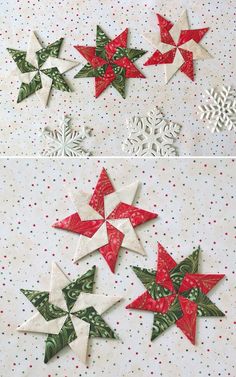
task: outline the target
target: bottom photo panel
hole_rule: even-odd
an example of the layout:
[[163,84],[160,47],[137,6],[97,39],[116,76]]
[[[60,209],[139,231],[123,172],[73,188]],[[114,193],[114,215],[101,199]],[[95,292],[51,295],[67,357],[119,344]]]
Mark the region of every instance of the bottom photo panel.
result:
[[1,259],[0,330],[1,335],[0,376],[65,377],[81,376],[126,377],[171,376],[176,377],[235,376],[236,330],[236,291],[235,287],[236,255],[236,162],[232,159],[125,159],[121,158],[91,159],[13,159],[0,159],[1,230]]

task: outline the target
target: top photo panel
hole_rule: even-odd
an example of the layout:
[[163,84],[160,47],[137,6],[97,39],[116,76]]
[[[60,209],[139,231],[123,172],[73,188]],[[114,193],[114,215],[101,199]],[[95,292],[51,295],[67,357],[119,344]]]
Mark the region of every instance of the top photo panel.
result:
[[167,1],[135,0],[105,1],[91,0],[56,0],[52,1],[0,0],[1,9],[0,20],[0,156],[68,157],[95,156],[236,156],[236,48],[235,17],[236,5],[234,0],[189,1],[171,0]]

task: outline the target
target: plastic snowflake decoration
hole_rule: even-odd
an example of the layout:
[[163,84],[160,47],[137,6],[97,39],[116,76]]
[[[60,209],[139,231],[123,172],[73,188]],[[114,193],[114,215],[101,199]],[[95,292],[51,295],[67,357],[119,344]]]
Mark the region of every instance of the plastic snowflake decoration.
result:
[[162,113],[157,106],[153,111],[149,112],[146,117],[142,117],[134,116],[128,123],[129,136],[125,141],[122,146],[123,151],[131,155],[142,156],[169,156],[178,155],[174,142],[180,133],[181,126],[165,119]]
[[59,56],[63,40],[62,38],[51,44],[46,47],[42,47],[33,31],[30,35],[27,52],[8,48],[8,51],[12,57],[17,66],[16,70],[11,75],[17,76],[21,83],[17,101],[18,103],[35,93],[44,106],[47,105],[50,93],[52,88],[62,91],[70,92],[71,90],[64,78],[63,74],[77,65],[77,62],[70,61],[59,58]]
[[150,270],[138,267],[133,267],[134,272],[141,281],[147,290],[131,303],[126,308],[133,309],[150,311],[154,313],[154,317],[151,341],[159,336],[171,326],[175,324],[192,343],[195,345],[197,317],[221,317],[225,314],[208,298],[207,293],[225,276],[222,274],[202,274],[198,272],[200,248],[198,248],[190,255],[179,263],[176,263],[169,253],[158,243],[158,253],[157,270]]
[[227,87],[223,86],[221,91],[219,93],[214,89],[206,90],[207,95],[209,99],[206,101],[210,101],[210,103],[205,105],[199,106],[200,114],[201,119],[209,122],[208,128],[213,132],[217,132],[225,130],[236,130],[236,101],[235,90],[229,86]]
[[47,127],[45,127],[42,133],[45,138],[47,143],[47,147],[45,149],[42,153],[42,155],[54,157],[55,156],[66,156],[70,157],[79,156],[90,156],[91,152],[83,148],[82,143],[88,136],[90,136],[91,129],[87,127],[84,127],[79,131],[74,130],[70,125],[70,118],[66,115],[62,120],[59,129],[55,130],[51,130]]

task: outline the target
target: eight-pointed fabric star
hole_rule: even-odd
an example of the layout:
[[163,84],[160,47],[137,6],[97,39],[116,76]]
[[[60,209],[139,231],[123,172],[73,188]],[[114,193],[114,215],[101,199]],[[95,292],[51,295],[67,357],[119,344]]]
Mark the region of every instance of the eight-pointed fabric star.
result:
[[136,49],[127,48],[128,29],[126,29],[118,36],[114,40],[110,40],[101,28],[97,25],[96,47],[76,46],[75,47],[88,62],[74,78],[89,77],[95,77],[95,96],[98,97],[110,84],[120,93],[123,98],[125,98],[125,84],[127,78],[143,78],[145,77],[136,67],[133,63],[145,53],[145,51]]
[[8,48],[8,51],[11,55],[17,66],[17,68],[14,72],[21,82],[21,85],[17,101],[18,103],[35,93],[45,107],[47,105],[50,92],[52,88],[62,91],[71,91],[63,76],[63,74],[77,65],[79,63],[58,58],[63,40],[62,38],[44,48],[42,47],[33,31],[30,36],[27,52]]
[[115,190],[105,170],[103,168],[94,192],[92,196],[81,191],[70,194],[75,205],[77,212],[53,225],[55,227],[81,234],[80,235],[79,243],[74,258],[75,262],[90,253],[98,249],[108,264],[112,272],[114,272],[120,246],[144,255],[145,253],[138,239],[134,229],[137,226],[157,217],[156,214],[137,208],[131,205],[135,197],[138,186],[138,182],[130,184],[119,190]]
[[151,341],[153,340],[175,323],[192,343],[195,344],[196,322],[197,316],[225,316],[211,301],[206,295],[225,275],[219,274],[215,275],[209,274],[198,274],[198,265],[200,248],[196,249],[193,253],[178,264],[174,260],[160,244],[158,244],[158,256],[157,271],[134,267],[134,271],[147,290],[140,296],[126,307],[131,309],[146,310],[154,312],[154,318]]
[[21,290],[24,294],[36,308],[39,311],[17,329],[20,331],[44,333],[48,334],[46,341],[44,362],[46,363],[63,348],[68,344],[82,362],[86,363],[88,339],[92,337],[109,338],[118,339],[114,332],[103,319],[101,315],[122,298],[97,294],[92,294],[96,267],[94,267],[81,276],[71,282],[55,263],[52,264],[50,291]]
[[211,56],[204,48],[199,45],[199,43],[209,29],[209,28],[196,29],[194,30],[189,29],[189,24],[187,15],[187,11],[184,11],[177,23],[173,24],[158,14],[157,15],[160,30],[160,34],[156,33],[145,34],[144,37],[157,49],[144,65],[155,65],[164,64],[165,66],[166,83],[170,80],[173,75],[179,70],[192,80],[194,80],[194,60],[211,58]]

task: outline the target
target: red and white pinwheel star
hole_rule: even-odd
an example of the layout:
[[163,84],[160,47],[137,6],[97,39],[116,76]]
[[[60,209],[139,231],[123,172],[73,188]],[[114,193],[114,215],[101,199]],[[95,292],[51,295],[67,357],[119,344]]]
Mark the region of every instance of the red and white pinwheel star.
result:
[[141,281],[147,290],[126,307],[132,309],[145,310],[154,312],[154,319],[151,340],[153,340],[175,323],[190,341],[195,345],[196,323],[197,316],[224,316],[224,314],[206,295],[224,276],[223,274],[202,274],[198,273],[198,265],[200,248],[195,249],[192,254],[183,260],[178,265],[174,260],[162,246],[158,243],[158,255],[157,270],[150,270],[143,268],[133,267],[134,272]]
[[157,65],[161,64],[165,65],[166,84],[170,80],[173,75],[179,70],[192,80],[194,80],[194,60],[211,58],[211,56],[199,43],[210,28],[206,28],[190,30],[187,14],[185,10],[175,25],[157,13],[157,17],[161,34],[157,33],[144,34],[144,37],[157,49],[144,65]]
[[80,191],[73,193],[71,196],[77,210],[77,212],[66,218],[57,222],[52,226],[80,234],[78,246],[74,258],[75,262],[96,250],[99,250],[109,266],[112,272],[114,272],[119,251],[121,247],[123,247],[138,253],[146,255],[139,241],[134,229],[137,226],[157,217],[158,215],[138,208],[132,205],[138,186],[138,182],[135,182],[119,190],[115,190],[107,174],[105,169],[103,169],[100,176],[92,196]]

